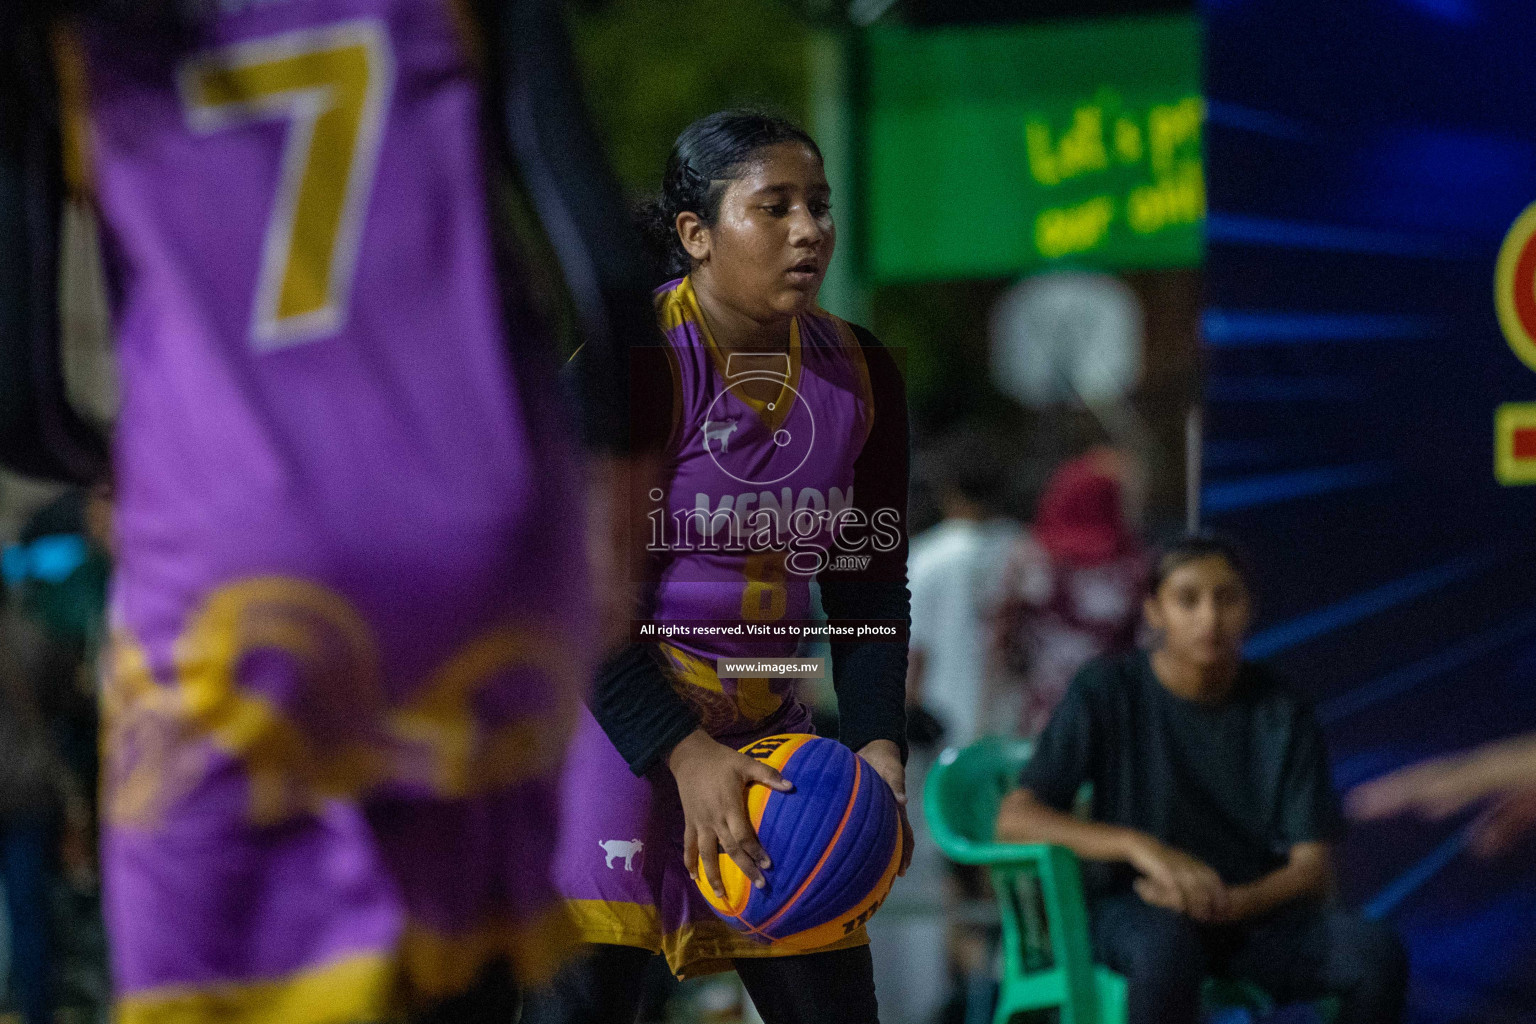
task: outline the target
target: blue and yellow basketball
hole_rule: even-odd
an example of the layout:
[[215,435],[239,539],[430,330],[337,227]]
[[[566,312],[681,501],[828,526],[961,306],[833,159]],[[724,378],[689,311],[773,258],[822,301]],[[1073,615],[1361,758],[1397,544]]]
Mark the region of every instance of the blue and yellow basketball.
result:
[[767,887],[759,890],[728,856],[718,858],[725,897],[716,899],[700,869],[698,880],[701,891],[722,920],[752,937],[791,949],[806,950],[827,946],[854,932],[875,912],[890,890],[903,854],[899,810],[893,791],[862,758],[837,741],[805,734],[787,734],[762,738],[741,751],[777,769],[795,788],[787,794],[754,784],[746,797],[751,822],[773,865],[764,872]]

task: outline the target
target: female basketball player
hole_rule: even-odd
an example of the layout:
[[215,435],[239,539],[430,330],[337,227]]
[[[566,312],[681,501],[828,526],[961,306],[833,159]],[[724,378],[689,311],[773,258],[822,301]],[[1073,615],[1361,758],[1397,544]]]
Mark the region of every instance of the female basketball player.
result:
[[[582,135],[554,3],[522,0],[460,7],[442,0],[79,0],[70,20],[31,4],[5,4],[0,20],[0,456],[25,472],[81,477],[99,469],[98,450],[62,400],[53,305],[62,166],[97,205],[110,264],[122,402],[113,445],[118,562],[105,699],[104,875],[120,1019],[128,1024],[199,1021],[364,1024],[436,1002],[441,1020],[510,1019],[515,1006],[496,999],[493,964],[510,961],[517,981],[536,981],[558,963],[570,926],[548,882],[557,770],[596,644],[585,571],[574,445],[553,404],[552,285],[530,217],[508,230],[499,214],[528,207],[559,224],[561,266],[588,286],[573,305],[621,409],[625,344],[655,335],[645,280],[611,228],[624,219]],[[622,455],[613,421],[589,417],[588,439]],[[486,965],[484,998],[463,997]],[[73,153],[61,159],[59,107]]]
[[[656,384],[634,413],[651,419],[635,431],[667,436],[668,479],[649,495],[650,544],[655,566],[650,622],[742,626],[740,637],[686,635],[630,648],[601,669],[592,711],[579,722],[563,790],[567,832],[557,856],[556,877],[594,954],[530,1000],[527,1024],[630,1024],[638,1015],[642,969],[658,951],[683,978],[735,966],[768,1024],[875,1024],[872,962],[862,928],[827,950],[791,956],[741,936],[715,917],[690,878],[702,861],[704,883],[721,892],[717,858],[724,852],[759,886],[769,862],[748,821],[744,793],[749,782],[787,788],[777,773],[736,750],[758,736],[811,729],[793,680],[720,677],[715,659],[793,655],[794,639],[755,640],[745,626],[806,620],[815,578],[831,620],[907,620],[906,551],[907,428],[902,380],[890,355],[871,335],[820,310],[815,298],[833,252],[835,234],[821,154],[807,134],[783,119],[731,110],[696,121],[676,140],[656,213],[674,279],[655,293],[666,342],[661,370],[633,376]],[[842,741],[858,750],[904,801],[904,642],[837,642],[832,657]],[[849,550],[870,556],[862,572],[836,566],[829,559]]]

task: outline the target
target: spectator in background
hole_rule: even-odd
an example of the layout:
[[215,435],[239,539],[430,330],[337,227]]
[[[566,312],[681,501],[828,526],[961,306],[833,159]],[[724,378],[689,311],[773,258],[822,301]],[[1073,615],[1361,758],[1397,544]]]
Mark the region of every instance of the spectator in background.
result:
[[996,675],[998,667],[994,623],[1003,595],[1003,566],[1024,532],[1018,523],[997,514],[1005,477],[1003,461],[985,436],[965,431],[947,444],[939,486],[942,521],[912,540],[909,561],[911,624],[908,669],[908,702],[936,715],[946,745],[964,746],[983,733],[1008,731],[1012,723],[989,714],[997,694]]
[[[92,656],[100,645],[105,622],[105,605],[109,558],[106,548],[108,538],[99,532],[110,515],[103,492],[71,488],[29,517],[14,547],[6,554],[7,579],[21,593],[20,608],[38,619],[47,629],[49,636],[68,646],[76,657]],[[87,689],[94,695],[94,684]]]
[[[1005,478],[1003,461],[988,437],[963,431],[941,448],[937,490],[943,519],[912,541],[909,562],[911,624],[908,669],[909,736],[917,743],[923,721],[936,719],[933,739],[961,747],[983,734],[1009,731],[1015,715],[999,713],[995,621],[1002,595],[1003,571],[1009,552],[1023,533],[1019,524],[996,513]],[[968,1022],[990,1020],[994,984],[990,971],[993,943],[987,929],[963,923],[963,904],[983,901],[986,881],[979,868],[949,865],[946,940],[952,986],[944,1019]]]
[[[1342,999],[1341,1024],[1396,1024],[1403,1016],[1408,964],[1401,943],[1388,927],[1332,904],[1331,844],[1343,829],[1321,729],[1306,705],[1260,666],[1243,661],[1242,647],[1250,621],[1250,587],[1242,558],[1228,541],[1197,536],[1169,546],[1156,561],[1144,614],[1158,641],[1154,649],[1095,661],[1082,670],[1051,719],[1015,791],[1004,800],[996,831],[1001,840],[1066,845],[1084,859],[1095,955],[1128,978],[1128,1024],[1196,1024],[1203,980],[1211,973],[1256,982],[1282,1002],[1336,995]],[[1091,821],[1068,814],[1083,783],[1093,784]]]
[[1125,461],[1110,449],[1098,448],[1061,466],[1048,481],[1030,532],[1019,536],[1006,569],[1005,597],[997,622],[1003,671],[1025,681],[1018,724],[1022,736],[1039,735],[1078,669],[1095,657],[1125,653],[1134,647],[1147,563],[1143,544],[1129,523],[1124,500]]
[[110,513],[104,490],[70,489],[31,516],[4,557],[5,577],[16,598],[17,611],[38,628],[36,649],[29,658],[31,682],[51,738],[71,774],[74,789],[91,802],[92,821],[98,764],[97,662],[105,636],[106,589],[110,566],[108,550]]
[[36,698],[33,669],[36,655],[47,644],[36,625],[16,612],[0,587],[0,873],[9,914],[12,992],[24,1024],[50,1024],[53,1015],[50,982],[52,966],[49,906],[59,812],[67,804],[74,809],[73,818],[82,819],[85,813],[78,800],[68,799],[67,776],[51,742],[47,725]]

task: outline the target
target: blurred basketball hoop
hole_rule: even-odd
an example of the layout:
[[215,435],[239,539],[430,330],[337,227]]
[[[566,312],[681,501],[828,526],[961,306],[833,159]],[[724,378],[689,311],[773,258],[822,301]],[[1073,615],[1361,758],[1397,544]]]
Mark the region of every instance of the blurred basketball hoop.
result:
[[1126,284],[1111,275],[1069,272],[1027,278],[1011,289],[995,305],[991,321],[991,367],[996,386],[1029,406],[1039,408],[1081,402],[1090,408],[1116,405],[1125,399],[1139,381],[1143,364],[1143,312],[1138,298]]
[[[1157,460],[1153,435],[1129,399],[1141,377],[1144,359],[1144,316],[1140,301],[1128,285],[1112,275],[1081,272],[1059,272],[1024,279],[1003,295],[994,306],[990,323],[992,376],[998,388],[1032,408],[1048,413],[1041,421],[1046,431],[1065,419],[1069,408],[1084,408],[1098,423],[1111,443],[1126,459],[1122,484],[1128,520],[1139,524],[1144,511],[1149,473]],[[1076,453],[1060,450],[1058,458]]]

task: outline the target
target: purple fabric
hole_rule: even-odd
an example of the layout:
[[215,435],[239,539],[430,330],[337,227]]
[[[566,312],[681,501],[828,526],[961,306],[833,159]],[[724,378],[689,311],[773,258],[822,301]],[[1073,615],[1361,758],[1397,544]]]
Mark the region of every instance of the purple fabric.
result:
[[[720,921],[688,875],[683,860],[683,814],[674,777],[662,766],[640,779],[634,776],[589,712],[582,711],[560,788],[565,817],[553,876],[566,899],[655,907],[663,934],[672,935],[691,923]],[[741,744],[768,734],[813,732],[807,708],[796,703]],[[631,934],[626,944],[645,944],[643,935]],[[586,935],[589,941],[616,941],[612,936]],[[635,854],[627,868],[622,854],[632,849]]]
[[[748,497],[748,515],[766,505],[824,511],[852,504],[853,466],[868,433],[870,400],[860,357],[839,321],[823,312],[798,316],[799,366],[791,366],[793,405],[771,417],[738,396],[741,373],[725,377],[703,334],[687,280],[660,288],[656,298],[676,369],[680,416],[673,435],[668,485],[650,512],[652,526],[665,519],[664,544],[657,544],[660,572],[652,618],[659,623],[708,620],[724,624],[802,620],[809,616],[811,572],[783,572],[781,606],[764,601],[755,617],[743,614],[754,551],[724,542],[725,520],[707,543],[696,525],[689,543],[680,543],[679,522],[695,509],[739,509]],[[587,940],[665,949],[675,971],[754,949],[753,941],[730,931],[714,914],[682,864],[683,815],[675,780],[663,765],[636,779],[595,720],[583,711],[560,790],[565,821],[554,874],[561,892],[572,901],[596,901],[579,915]],[[797,640],[742,637],[673,638],[664,643],[696,663],[670,662],[679,690],[699,710],[705,727],[722,742],[738,748],[769,734],[812,731],[809,709],[796,698],[796,681],[777,678],[758,681],[759,691],[744,694],[737,679],[715,676],[717,658],[794,655]],[[807,550],[832,548],[824,518],[821,528],[802,537],[797,547]],[[639,918],[623,905],[655,908],[660,931],[634,924]],[[748,535],[755,525],[744,516],[740,523]]]
[[[792,403],[779,424],[769,423],[740,396],[740,373],[727,380],[721,373],[699,327],[690,288],[679,283],[659,296],[663,311],[682,308],[690,318],[667,332],[680,379],[682,414],[675,433],[665,502],[652,512],[653,524],[664,515],[668,550],[663,554],[654,617],[659,622],[702,620],[742,623],[744,598],[752,552],[744,545],[726,545],[724,519],[706,543],[697,524],[687,536],[679,527],[696,508],[708,515],[725,509],[736,516],[746,539],[754,532],[753,514],[770,509],[787,532],[795,509],[829,512],[852,506],[853,467],[869,430],[870,403],[861,360],[835,317],[820,312],[797,317],[800,345],[798,373],[792,380]],[[795,569],[809,566],[813,551],[833,548],[825,516],[819,531],[792,544],[805,555],[791,557],[782,576],[783,611],[757,621],[795,621],[809,618],[811,573]],[[743,637],[672,638],[667,642],[712,664],[718,657],[781,657],[795,654],[796,640]],[[775,679],[772,692],[791,699],[795,683]],[[734,692],[734,680],[722,680],[727,696]]]
[[[522,629],[559,649],[563,672],[510,643],[512,664],[484,667],[468,711],[475,741],[530,716],[557,743],[592,647],[572,443],[545,399],[554,392],[553,369],[529,354],[544,347],[503,310],[492,255],[479,140],[477,87],[445,4],[436,0],[312,0],[226,5],[193,54],[168,55],[120,33],[86,30],[91,154],[106,243],[118,275],[114,306],[122,396],[115,457],[119,558],[112,609],[122,646],[142,649],[162,695],[202,677],[211,637],[188,634],[210,600],[263,577],[284,580],[291,595],[241,608],[228,673],[237,694],[263,697],[322,753],[349,741],[384,744],[388,715],[414,701],[451,663],[503,629]],[[447,803],[429,798],[435,784],[382,786],[272,824],[252,820],[259,796],[247,766],[202,734],[159,720],[120,668],[108,684],[126,697],[107,752],[109,808],[146,772],[161,798],[151,818],[108,819],[103,833],[108,913],[119,992],[267,978],[324,963],[347,951],[389,952],[408,916],[450,933],[500,915],[524,920],[553,900],[547,877],[555,814],[552,769]],[[247,60],[238,44],[268,44],[266,60],[329,45],[319,29],[379,40],[368,81],[381,100],[376,164],[347,176],[359,195],[355,258],[335,324],[277,348],[253,329],[264,248],[283,215],[275,207],[285,155],[297,132],[292,98],[250,111],[225,102],[216,127],[200,122],[192,88],[202,59]],[[392,768],[410,777],[410,750],[391,750]]]

